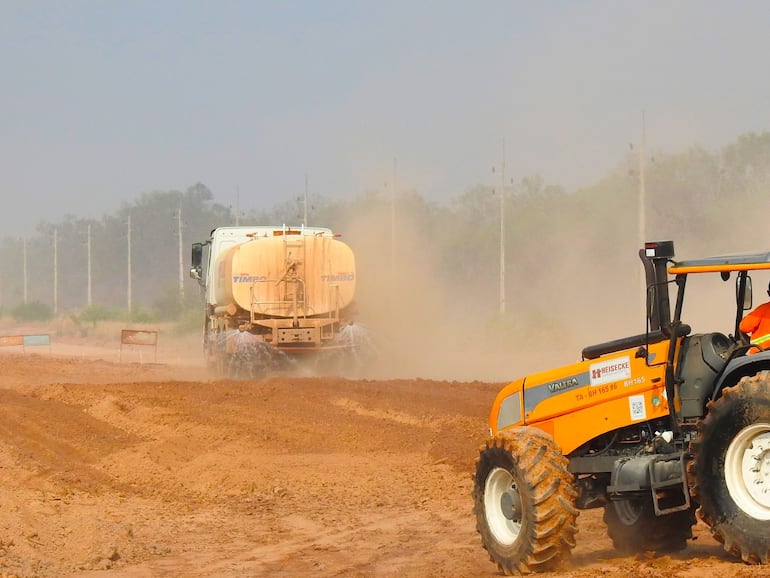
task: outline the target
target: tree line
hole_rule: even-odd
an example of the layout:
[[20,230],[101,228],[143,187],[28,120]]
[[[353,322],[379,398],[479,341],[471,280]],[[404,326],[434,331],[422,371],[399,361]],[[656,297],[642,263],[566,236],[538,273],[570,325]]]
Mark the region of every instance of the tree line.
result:
[[[302,200],[290,199],[265,210],[236,215],[201,182],[181,191],[149,191],[98,220],[68,215],[58,222],[40,222],[30,238],[4,238],[0,243],[0,306],[4,315],[35,305],[53,315],[106,311],[121,312],[133,319],[178,320],[188,311],[200,311],[201,299],[199,284],[188,277],[191,242],[206,240],[214,227],[235,224],[299,225],[304,217]],[[356,254],[363,286],[392,287],[387,301],[415,299],[426,304],[438,300],[459,315],[480,315],[493,318],[499,304],[500,228],[500,187],[479,183],[444,203],[429,202],[414,189],[365,191],[350,200],[312,196],[308,210],[308,224],[342,231]],[[577,296],[598,285],[625,295],[635,291],[641,166],[636,152],[631,151],[593,185],[570,192],[535,175],[506,184],[503,199],[505,292],[516,311],[526,310],[541,325],[569,308],[565,296]],[[770,248],[764,224],[770,199],[770,133],[748,133],[716,151],[696,146],[675,154],[651,154],[644,162],[645,233],[648,239],[675,239],[678,251],[696,256],[736,250]]]

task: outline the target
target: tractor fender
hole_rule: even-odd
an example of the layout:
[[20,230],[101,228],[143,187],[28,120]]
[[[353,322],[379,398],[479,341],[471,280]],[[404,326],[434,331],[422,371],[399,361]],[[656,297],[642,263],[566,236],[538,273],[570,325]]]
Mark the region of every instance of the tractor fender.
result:
[[750,355],[734,358],[729,362],[718,379],[709,400],[713,401],[721,397],[721,393],[724,388],[734,386],[743,377],[753,375],[762,370],[770,370],[770,350],[766,350]]

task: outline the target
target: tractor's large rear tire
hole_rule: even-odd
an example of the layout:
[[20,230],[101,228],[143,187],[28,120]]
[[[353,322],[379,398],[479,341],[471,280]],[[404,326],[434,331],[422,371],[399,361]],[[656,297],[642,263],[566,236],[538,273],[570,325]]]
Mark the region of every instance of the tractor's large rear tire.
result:
[[694,508],[660,516],[656,516],[651,499],[630,499],[611,502],[604,507],[604,521],[607,526],[608,534],[616,550],[626,555],[646,551],[669,552],[679,551],[686,548],[688,539],[692,538],[692,527],[696,522]]
[[473,478],[474,511],[483,545],[501,572],[506,574],[538,572],[556,569],[568,558],[575,543],[577,510],[574,504],[577,493],[573,487],[573,476],[567,470],[568,460],[564,458],[551,437],[536,428],[521,427],[501,433],[482,446]]
[[736,386],[725,389],[717,400],[708,403],[707,416],[698,424],[698,435],[691,447],[693,458],[689,470],[694,482],[694,495],[700,506],[699,515],[728,552],[739,557],[746,563],[759,564],[770,564],[770,371],[761,371],[755,375],[742,378]]

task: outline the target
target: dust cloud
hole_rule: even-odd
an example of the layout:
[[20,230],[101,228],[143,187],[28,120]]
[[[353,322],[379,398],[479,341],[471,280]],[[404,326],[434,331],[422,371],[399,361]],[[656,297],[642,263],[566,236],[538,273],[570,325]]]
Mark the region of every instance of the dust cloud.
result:
[[[507,382],[522,376],[579,361],[583,346],[645,332],[643,267],[638,255],[640,244],[636,229],[618,238],[606,237],[600,228],[586,230],[585,223],[542,233],[550,241],[545,245],[536,237],[526,245],[507,249],[506,314],[499,314],[498,290],[499,270],[495,265],[482,277],[464,283],[443,268],[435,232],[421,229],[417,219],[401,213],[395,219],[387,206],[358,216],[343,236],[356,253],[358,323],[365,325],[380,354],[368,378],[415,378]],[[658,226],[652,212],[646,240],[675,240],[676,259],[705,257],[711,255],[768,250],[770,242],[746,231],[762,231],[762,220],[756,207],[740,207],[733,217],[707,227],[676,228],[661,218]],[[734,285],[712,276],[690,282],[684,318],[697,332],[720,331],[731,334],[735,323]],[[763,301],[769,276],[755,275],[754,306]]]
[[[409,216],[401,215],[394,224],[388,209],[356,217],[355,225],[344,233],[356,253],[358,322],[366,325],[380,353],[371,378],[417,378],[508,382],[527,373],[579,360],[582,347],[591,343],[645,330],[640,314],[634,308],[630,323],[619,323],[621,308],[628,305],[628,293],[643,291],[631,271],[641,266],[633,248],[629,254],[612,256],[615,261],[588,264],[594,260],[586,248],[572,241],[563,252],[548,257],[547,262],[526,262],[530,255],[527,250],[516,251],[511,257],[510,279],[506,285],[506,314],[499,314],[499,269],[495,266],[482,278],[460,283],[459,278],[442,269],[438,244]],[[608,294],[601,294],[595,266],[616,271],[628,270],[615,285],[603,284]],[[518,275],[518,269],[527,269],[527,276]]]

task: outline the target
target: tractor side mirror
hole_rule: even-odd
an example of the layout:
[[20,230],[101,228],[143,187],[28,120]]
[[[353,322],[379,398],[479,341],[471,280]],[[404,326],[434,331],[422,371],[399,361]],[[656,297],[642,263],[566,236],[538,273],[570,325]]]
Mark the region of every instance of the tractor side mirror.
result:
[[744,311],[752,309],[752,286],[751,277],[747,276],[745,278],[743,295],[743,299],[741,304],[741,274],[736,279],[736,302]]

